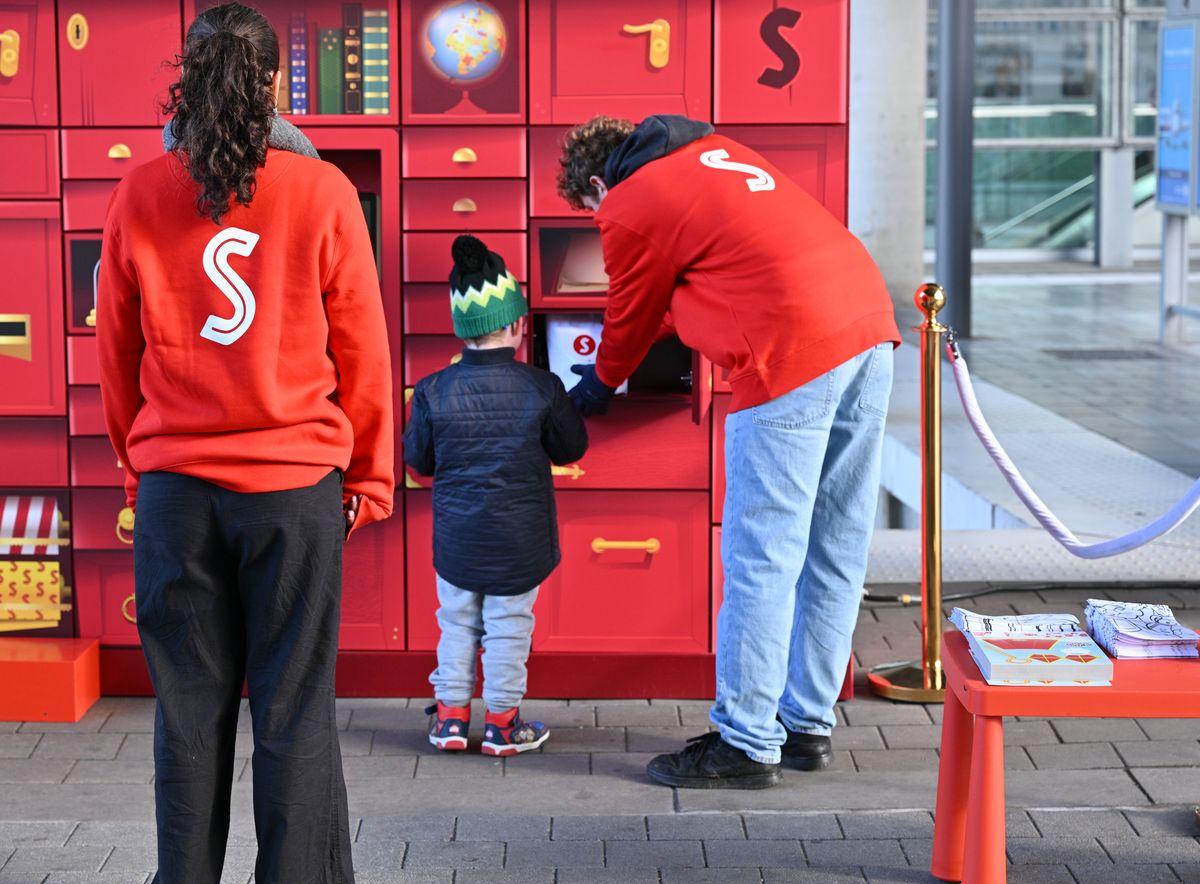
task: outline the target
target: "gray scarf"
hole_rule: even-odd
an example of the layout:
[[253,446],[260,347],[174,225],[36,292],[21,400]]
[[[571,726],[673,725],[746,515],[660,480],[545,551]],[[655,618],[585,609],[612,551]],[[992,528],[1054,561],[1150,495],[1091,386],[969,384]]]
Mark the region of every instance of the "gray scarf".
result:
[[[268,146],[274,148],[295,153],[300,155],[319,159],[319,154],[309,139],[296,127],[284,118],[276,116],[273,121],[269,135]],[[162,137],[164,151],[168,152],[173,150],[178,140],[175,136],[172,126],[173,121],[169,121],[163,128]]]

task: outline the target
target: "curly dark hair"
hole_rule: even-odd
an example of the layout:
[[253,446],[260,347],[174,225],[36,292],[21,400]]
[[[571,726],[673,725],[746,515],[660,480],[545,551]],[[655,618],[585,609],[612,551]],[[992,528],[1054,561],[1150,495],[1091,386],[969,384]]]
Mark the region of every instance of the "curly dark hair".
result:
[[197,211],[219,225],[232,200],[248,206],[255,192],[257,170],[265,164],[270,130],[276,109],[271,87],[280,63],[278,38],[266,18],[256,9],[232,2],[203,11],[189,28],[182,55],[175,60],[180,76],[170,87],[163,111],[174,115],[171,124],[176,151],[201,189],[196,201]]
[[557,180],[557,192],[573,209],[580,210],[585,208],[583,197],[595,195],[595,187],[589,182],[592,176],[604,177],[605,165],[610,155],[627,137],[634,129],[634,124],[628,120],[602,116],[598,116],[573,128],[565,135]]

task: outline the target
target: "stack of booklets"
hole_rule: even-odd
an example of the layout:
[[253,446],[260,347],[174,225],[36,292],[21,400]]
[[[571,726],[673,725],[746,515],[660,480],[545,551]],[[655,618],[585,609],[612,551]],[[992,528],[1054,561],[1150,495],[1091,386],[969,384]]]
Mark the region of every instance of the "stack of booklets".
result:
[[1089,630],[1101,646],[1114,658],[1195,658],[1200,656],[1197,649],[1198,636],[1196,632],[1178,623],[1170,608],[1163,605],[1089,599],[1085,611]]
[[1050,614],[1003,616],[981,615],[955,607],[949,620],[965,635],[972,656],[989,685],[1048,686],[1110,686],[1112,677],[1112,662],[1081,626],[1075,616],[1068,614]]
[[287,88],[281,90],[279,111],[296,115],[306,115],[311,113],[385,115],[390,113],[390,69],[389,14],[386,8],[363,8],[361,3],[343,3],[341,9],[341,28],[324,27],[307,19],[304,13],[293,13],[289,20]]

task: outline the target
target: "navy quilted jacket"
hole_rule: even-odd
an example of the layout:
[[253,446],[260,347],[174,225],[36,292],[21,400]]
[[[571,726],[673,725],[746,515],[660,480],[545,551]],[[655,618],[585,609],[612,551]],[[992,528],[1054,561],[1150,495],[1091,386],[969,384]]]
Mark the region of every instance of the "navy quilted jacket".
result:
[[572,406],[561,381],[552,373],[517,362],[513,348],[482,350],[464,349],[461,361],[421,380],[415,388],[411,416],[404,437],[404,461],[420,474],[433,476],[434,564],[438,575],[459,588],[491,595],[516,595],[530,590],[546,579],[560,561],[555,503],[550,465],[565,465],[580,459],[588,447],[585,425]]

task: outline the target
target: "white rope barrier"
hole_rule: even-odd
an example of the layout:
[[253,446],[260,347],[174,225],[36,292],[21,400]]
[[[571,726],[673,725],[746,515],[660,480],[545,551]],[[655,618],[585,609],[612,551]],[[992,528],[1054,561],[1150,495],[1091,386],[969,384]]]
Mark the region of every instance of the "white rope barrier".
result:
[[1175,529],[1200,507],[1200,478],[1195,482],[1181,500],[1156,520],[1124,536],[1086,545],[1053,513],[1024,478],[992,431],[981,411],[975,395],[967,364],[952,336],[947,340],[947,349],[957,389],[966,415],[975,433],[1013,490],[1045,530],[1070,553],[1083,559],[1095,559],[1123,554],[1143,546]]

